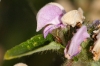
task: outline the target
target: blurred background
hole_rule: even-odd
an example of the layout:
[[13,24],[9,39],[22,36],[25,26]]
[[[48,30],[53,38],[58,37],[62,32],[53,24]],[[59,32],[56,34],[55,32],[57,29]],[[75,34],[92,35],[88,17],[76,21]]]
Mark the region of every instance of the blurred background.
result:
[[86,15],[86,20],[88,21],[92,21],[98,19],[100,19],[100,0],[0,0],[0,66],[12,66],[17,63],[22,62],[28,64],[28,66],[61,66],[65,59],[60,55],[56,53],[50,52],[38,53],[25,57],[20,58],[11,60],[3,60],[3,58],[5,51],[15,46],[16,45],[20,44],[20,43],[25,41],[35,35],[39,33],[43,33],[41,32],[36,33],[36,15],[39,9],[45,5],[46,4],[50,2],[56,2],[60,4],[65,8],[66,12],[67,12],[74,9],[78,9],[80,7],[83,9],[84,13],[85,17]]

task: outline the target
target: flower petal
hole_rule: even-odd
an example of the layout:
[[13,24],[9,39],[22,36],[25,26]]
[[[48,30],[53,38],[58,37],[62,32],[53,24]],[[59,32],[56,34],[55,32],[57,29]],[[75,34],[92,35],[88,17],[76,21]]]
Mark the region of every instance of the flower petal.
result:
[[56,3],[50,3],[44,6],[44,7],[40,9],[37,15],[37,27],[36,31],[38,31],[42,29],[44,27],[49,24],[54,24],[55,25],[61,23],[61,19],[60,21],[61,16],[65,13],[64,9],[60,4]]
[[73,26],[71,27],[75,27],[78,22],[80,22],[82,24],[84,19],[86,18],[83,16],[83,12],[81,8],[77,9],[79,10],[74,10],[70,11],[63,15],[61,19],[64,25],[66,25],[67,24]]
[[[71,40],[71,41],[70,45],[68,49],[66,47],[65,50],[67,49],[68,51],[67,50],[65,56],[65,57],[69,59],[70,59],[74,56],[78,54],[80,51],[80,44],[87,38],[91,36],[87,33],[87,27],[86,26],[82,26],[73,37]],[[69,55],[69,57],[67,56],[66,55]]]
[[44,36],[45,39],[48,34],[49,33],[53,30],[59,28],[59,27],[63,28],[67,27],[66,26],[62,24],[57,24],[59,25],[49,25],[46,27],[45,28],[43,32]]
[[94,55],[93,59],[96,61],[98,61],[100,58],[100,38],[95,42],[94,47],[92,51],[93,55]]
[[54,25],[50,25],[46,27],[43,32],[44,36],[45,39],[48,34],[49,33],[54,29],[54,27],[53,29]]

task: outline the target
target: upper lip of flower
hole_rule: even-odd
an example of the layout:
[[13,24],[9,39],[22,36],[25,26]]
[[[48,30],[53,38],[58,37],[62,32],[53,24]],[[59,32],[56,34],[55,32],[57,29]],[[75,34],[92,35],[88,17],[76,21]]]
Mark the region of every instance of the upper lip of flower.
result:
[[47,35],[47,34],[51,32],[52,30],[63,26],[61,20],[62,15],[65,13],[64,10],[64,9],[60,4],[56,3],[50,3],[44,6],[44,7],[40,9],[37,15],[37,27],[36,31],[38,32],[40,30],[44,27],[45,27],[43,32],[44,34],[44,39]]
[[63,13],[64,9],[60,4],[56,3],[50,3],[44,6],[44,7],[40,9],[37,15],[37,29],[36,30],[37,32],[47,25],[50,24],[56,25],[62,22],[61,21],[61,20],[58,19],[62,17],[61,16],[65,13],[64,12]]

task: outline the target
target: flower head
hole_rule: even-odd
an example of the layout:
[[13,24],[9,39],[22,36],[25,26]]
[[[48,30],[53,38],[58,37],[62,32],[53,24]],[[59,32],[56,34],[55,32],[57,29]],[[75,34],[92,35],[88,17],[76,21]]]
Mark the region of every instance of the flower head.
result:
[[80,44],[87,38],[91,36],[87,33],[87,27],[86,26],[82,26],[73,37],[70,42],[71,43],[68,43],[64,51],[65,57],[69,59],[70,59],[74,56],[75,56],[79,53],[81,49]]
[[61,18],[62,16],[65,12],[64,8],[59,4],[57,3],[50,3],[44,6],[44,7],[40,9],[37,15],[37,27],[36,31],[38,32],[40,30],[44,27],[45,27],[44,30],[44,37],[46,37],[48,33],[50,33],[52,30],[57,28],[61,26],[58,25],[61,25],[62,21],[61,23]]
[[83,16],[83,11],[80,7],[78,10],[74,10],[70,11],[63,15],[61,19],[64,25],[66,25],[67,24],[73,26],[71,27],[75,27],[77,23],[81,22],[80,23],[82,24],[84,19],[86,18]]

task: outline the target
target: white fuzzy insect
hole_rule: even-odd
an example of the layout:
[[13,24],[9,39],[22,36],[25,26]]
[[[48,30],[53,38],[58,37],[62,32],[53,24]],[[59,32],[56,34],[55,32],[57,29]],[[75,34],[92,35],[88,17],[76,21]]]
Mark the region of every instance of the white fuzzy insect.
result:
[[74,10],[67,12],[64,16],[63,15],[61,19],[64,25],[68,25],[66,24],[73,26],[71,27],[75,27],[77,23],[81,22],[80,23],[82,24],[85,18],[83,15],[83,10],[80,8],[77,9],[79,10]]

